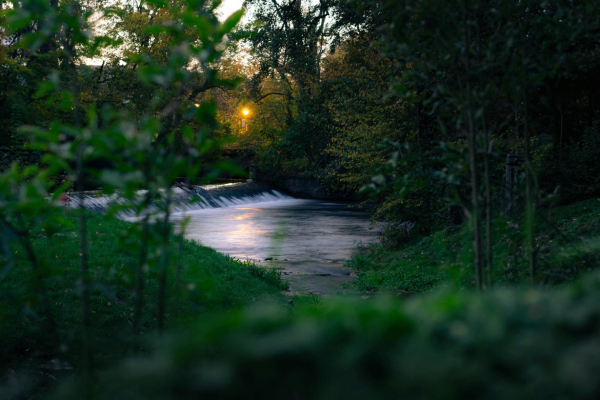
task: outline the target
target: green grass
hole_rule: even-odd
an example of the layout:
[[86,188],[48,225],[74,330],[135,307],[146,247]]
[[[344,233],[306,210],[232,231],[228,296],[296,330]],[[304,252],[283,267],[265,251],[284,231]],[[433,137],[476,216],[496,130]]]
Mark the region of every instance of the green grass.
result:
[[[149,342],[135,337],[132,332],[134,266],[137,259],[137,248],[132,237],[132,224],[102,215],[88,214],[89,265],[92,282],[92,343],[95,366],[99,368],[111,364],[117,359],[143,351]],[[174,286],[174,271],[171,267],[167,285],[168,299],[166,314],[166,326],[168,330],[179,330],[202,319],[204,314],[239,308],[260,301],[271,300],[287,306],[289,299],[281,292],[288,285],[280,280],[279,273],[230,258],[211,249],[186,240],[182,248],[180,285]],[[33,283],[31,266],[22,247],[15,244],[12,250],[16,262],[0,281],[0,366],[5,368],[33,364],[38,365],[58,356],[46,329],[45,319],[42,315],[39,297]],[[70,216],[73,226],[51,235],[40,229],[31,231],[32,242],[40,261],[44,264],[46,285],[53,315],[58,325],[61,347],[59,358],[68,362],[77,370],[81,368],[81,299],[79,291],[79,252],[75,218]],[[141,338],[155,339],[156,335],[157,271],[151,267],[146,274]],[[171,251],[175,253],[180,242],[178,236],[171,239]]]
[[[394,248],[385,247],[379,244],[365,247],[346,264],[358,273],[358,279],[353,283],[361,291],[380,291],[398,293],[426,292],[442,284],[449,284],[461,289],[474,286],[473,258],[469,228],[447,229],[423,238],[414,238],[409,242]],[[591,199],[555,209],[541,209],[538,213],[538,226],[535,240],[536,244],[539,273],[536,279],[542,284],[555,285],[574,280],[581,273],[597,268],[600,264],[600,199]],[[493,231],[494,283],[503,286],[527,282],[529,272],[524,250],[522,230],[518,221],[510,221],[504,218],[494,220]]]

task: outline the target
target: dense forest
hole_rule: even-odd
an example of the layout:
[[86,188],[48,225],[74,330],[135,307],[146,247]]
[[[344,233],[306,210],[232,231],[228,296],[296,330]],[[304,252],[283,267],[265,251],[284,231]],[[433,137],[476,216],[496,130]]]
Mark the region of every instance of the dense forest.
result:
[[[212,397],[311,398],[532,398],[596,398],[600,393],[599,301],[600,219],[600,3],[590,0],[245,0],[243,8],[229,16],[219,15],[219,0],[0,0],[0,399],[156,399]],[[195,185],[251,178],[294,193],[289,182],[303,182],[305,196],[346,201],[372,211],[373,226],[383,226],[378,243],[365,245],[345,264],[358,277],[345,285],[354,295],[333,299],[310,295],[290,295],[279,271],[220,254],[184,237],[189,218],[174,228],[174,208]],[[94,197],[119,198],[100,213],[91,210]]]

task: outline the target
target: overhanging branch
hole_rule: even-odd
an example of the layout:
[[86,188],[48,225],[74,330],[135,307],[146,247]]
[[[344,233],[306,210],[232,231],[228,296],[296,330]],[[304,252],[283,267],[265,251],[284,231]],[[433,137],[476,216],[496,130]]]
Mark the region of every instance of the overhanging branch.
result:
[[289,99],[293,99],[293,95],[292,97],[290,94],[279,92],[272,92],[267,94],[266,94],[255,100],[253,100],[257,103],[268,97],[273,95],[277,95],[289,98]]

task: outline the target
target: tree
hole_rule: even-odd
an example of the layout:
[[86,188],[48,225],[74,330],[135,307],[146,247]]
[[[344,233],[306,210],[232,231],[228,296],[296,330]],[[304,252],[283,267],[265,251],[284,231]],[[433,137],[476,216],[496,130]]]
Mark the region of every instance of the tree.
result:
[[[119,62],[114,62],[111,68],[92,69],[81,66],[81,60],[98,56],[100,47],[120,44],[107,37],[95,36],[91,30],[92,9],[77,1],[51,2],[40,0],[13,1],[0,15],[1,29],[11,35],[20,35],[18,46],[23,53],[35,60],[53,60],[46,64],[34,97],[42,100],[47,109],[59,111],[46,119],[24,121],[19,130],[28,137],[28,147],[42,153],[41,165],[27,167],[15,159],[0,175],[0,246],[2,267],[10,268],[13,264],[12,246],[18,241],[27,250],[34,290],[20,300],[34,304],[39,297],[46,327],[53,340],[51,354],[59,354],[68,342],[53,321],[53,305],[47,301],[45,283],[50,273],[30,244],[32,228],[40,225],[49,236],[65,224],[61,199],[68,187],[74,187],[78,193],[70,195],[77,206],[79,253],[79,280],[70,288],[81,296],[81,345],[86,387],[92,389],[93,346],[92,301],[93,277],[88,268],[88,229],[85,187],[86,180],[93,176],[101,186],[98,192],[108,195],[118,192],[127,205],[113,203],[106,213],[114,214],[128,207],[138,218],[125,237],[122,250],[131,261],[135,301],[132,326],[135,334],[139,333],[143,315],[144,287],[148,267],[156,269],[158,291],[155,315],[158,333],[162,332],[165,325],[168,272],[173,268],[177,287],[177,255],[169,247],[173,232],[170,223],[174,186],[181,176],[195,181],[200,173],[202,156],[213,146],[208,137],[215,127],[214,103],[189,104],[203,88],[223,83],[210,66],[217,62],[226,46],[226,37],[240,20],[242,12],[235,13],[221,24],[213,16],[215,4],[207,5],[202,1],[151,3],[148,7],[158,16],[155,23],[131,31],[138,35],[144,52],[135,54],[129,59],[135,65],[130,69],[131,95],[135,95],[135,88],[145,87],[146,109],[140,104],[138,113],[114,93],[102,91],[115,97],[113,103],[97,95],[95,91],[118,76]],[[161,52],[152,52],[151,42],[161,46]],[[19,74],[24,71],[18,62],[11,64]],[[97,159],[109,160],[99,169]],[[104,15],[108,18],[114,10],[108,9]],[[185,151],[176,151],[180,141]],[[183,116],[193,122],[183,123]]]
[[[462,1],[459,5],[437,0],[407,0],[395,3],[383,3],[394,18],[386,27],[387,53],[400,63],[400,77],[394,85],[395,92],[428,108],[431,115],[437,114],[443,129],[439,137],[446,137],[449,129],[456,140],[464,139],[467,143],[471,194],[463,207],[473,226],[473,247],[477,286],[481,288],[491,283],[493,261],[491,244],[492,228],[492,137],[501,134],[513,121],[520,125],[522,151],[525,157],[525,189],[526,209],[524,225],[531,280],[536,278],[535,257],[535,232],[536,206],[540,202],[532,162],[530,109],[531,97],[544,83],[556,77],[564,60],[563,54],[584,32],[591,33],[596,22],[583,16],[595,14],[591,3],[529,1],[499,2],[491,0],[486,2]],[[445,164],[442,173],[451,178],[462,173],[451,164]]]
[[323,130],[328,133],[328,142],[324,151],[326,156],[321,180],[328,189],[341,193],[354,194],[364,185],[369,183],[375,166],[384,165],[390,149],[383,145],[384,140],[405,142],[409,138],[411,127],[405,106],[400,99],[387,97],[389,83],[394,71],[394,64],[391,59],[383,57],[373,44],[377,38],[373,33],[352,35],[338,46],[335,53],[331,53],[324,61],[321,90],[326,98],[323,105],[329,114],[329,123]]
[[[182,132],[183,127],[192,121],[186,119],[184,112],[187,108],[201,102],[204,94],[216,88],[226,89],[239,84],[239,77],[224,74],[216,56],[202,56],[189,59],[172,46],[173,42],[180,39],[176,35],[183,34],[187,43],[195,48],[200,48],[220,33],[214,29],[218,22],[211,4],[207,2],[196,2],[193,23],[211,28],[201,34],[188,26],[181,32],[163,29],[166,25],[191,16],[181,15],[186,5],[181,1],[173,1],[165,3],[141,1],[138,5],[127,2],[118,3],[110,17],[105,19],[101,24],[110,36],[122,42],[119,46],[108,49],[102,54],[104,61],[98,71],[96,87],[102,81],[101,96],[96,100],[99,104],[106,103],[117,103],[139,118],[144,115],[160,116],[162,128],[155,142],[165,145],[168,140],[168,135],[175,135],[175,151],[184,151]],[[156,72],[161,69],[170,68],[181,59],[187,59],[188,64],[176,74],[184,74],[185,86],[169,86],[172,77],[153,78],[149,80],[137,79],[139,74],[144,78],[146,72]],[[225,44],[215,52],[221,54],[226,48]],[[166,109],[170,111],[166,114],[162,113]],[[241,11],[235,17],[241,16]]]
[[320,65],[326,38],[329,34],[327,20],[331,10],[335,3],[331,0],[320,0],[314,4],[303,4],[301,0],[284,1],[280,3],[276,0],[248,0],[244,3],[246,8],[252,10],[253,23],[247,27],[245,33],[249,34],[249,42],[260,67],[258,72],[253,79],[256,92],[260,92],[259,85],[268,75],[276,75],[289,86],[290,92],[297,91],[298,101],[301,102],[313,95],[320,79]]

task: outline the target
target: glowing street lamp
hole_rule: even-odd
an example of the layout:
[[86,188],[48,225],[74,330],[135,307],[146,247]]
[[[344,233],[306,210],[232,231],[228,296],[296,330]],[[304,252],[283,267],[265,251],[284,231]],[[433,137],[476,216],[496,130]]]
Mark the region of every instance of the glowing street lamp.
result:
[[[242,131],[247,131],[247,122],[245,118],[242,118],[241,125]],[[242,111],[243,116],[246,117],[250,114],[250,112],[248,108],[244,108]]]

